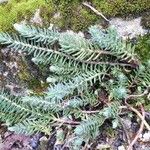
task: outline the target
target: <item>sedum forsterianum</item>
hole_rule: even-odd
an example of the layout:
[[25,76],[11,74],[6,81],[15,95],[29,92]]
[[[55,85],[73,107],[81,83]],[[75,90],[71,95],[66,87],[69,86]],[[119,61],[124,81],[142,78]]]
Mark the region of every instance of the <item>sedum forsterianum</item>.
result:
[[[60,32],[53,27],[48,29],[25,25],[21,25],[15,24],[15,28],[19,33],[21,35],[11,35],[7,33],[0,33],[0,43],[15,51],[20,51],[25,52],[33,57],[32,60],[37,64],[49,65],[49,68],[52,73],[47,79],[50,85],[49,87],[43,96],[36,96],[14,97],[3,91],[0,94],[0,116],[1,120],[7,122],[10,130],[20,133],[31,134],[39,132],[43,132],[50,135],[53,128],[67,128],[71,138],[70,142],[68,143],[71,149],[81,149],[82,142],[87,142],[94,140],[100,131],[100,126],[108,119],[112,120],[112,123],[115,128],[118,125],[119,119],[120,106],[129,94],[134,93],[142,93],[146,88],[150,86],[150,62],[141,63],[137,59],[134,51],[135,47],[131,44],[124,41],[118,36],[116,31],[113,28],[103,29],[97,26],[93,26],[89,28],[89,38],[85,38],[83,34],[75,33],[72,31]],[[106,104],[104,101],[102,92],[105,93]],[[135,83],[134,92],[130,86]]]

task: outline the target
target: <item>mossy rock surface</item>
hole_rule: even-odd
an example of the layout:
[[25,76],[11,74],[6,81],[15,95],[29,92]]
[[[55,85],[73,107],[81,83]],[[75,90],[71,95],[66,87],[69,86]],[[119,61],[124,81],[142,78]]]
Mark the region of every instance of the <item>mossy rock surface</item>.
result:
[[[50,22],[55,24],[59,27],[63,29],[72,29],[76,31],[87,29],[87,27],[98,22],[100,22],[101,18],[95,15],[94,13],[84,6],[82,4],[83,1],[79,0],[9,0],[9,2],[0,5],[0,31],[9,31],[11,30],[14,23],[19,22],[23,20],[28,20],[34,15],[35,11],[39,8],[41,11],[41,16],[43,19],[43,23],[48,26],[49,26]],[[149,0],[129,0],[131,1],[125,0],[92,0],[91,5],[95,7],[97,10],[101,11],[104,15],[108,17],[117,16],[127,16],[130,14],[139,14],[145,11],[150,9],[150,5]],[[60,17],[56,18],[52,17],[58,12],[60,13]]]
[[136,47],[136,52],[139,56],[141,60],[148,61],[150,58],[150,34],[146,35],[142,37],[139,37],[138,40]]
[[14,85],[23,89],[25,89],[27,88],[34,91],[36,93],[42,93],[48,86],[48,84],[44,81],[46,81],[45,77],[47,74],[42,73],[43,70],[35,65],[30,59],[28,55],[28,59],[26,58],[21,54],[21,55],[18,53],[13,53],[10,49],[6,48],[0,47],[0,85],[0,89],[2,88],[6,88],[7,85]]
[[[101,22],[102,18],[98,16],[93,12],[81,4],[84,1],[78,0],[10,0],[6,3],[0,4],[0,31],[7,31],[12,32],[14,23],[19,22],[25,20],[29,21],[34,15],[36,10],[39,9],[41,10],[40,16],[41,16],[43,20],[43,24],[48,27],[52,23],[64,30],[71,29],[75,31],[79,31],[87,29],[91,25]],[[129,0],[131,1],[125,0],[90,0],[91,5],[101,12],[107,17],[122,16],[128,16],[129,14],[136,15],[144,12],[150,9],[150,5],[149,0]],[[42,89],[48,86],[46,84],[41,84],[39,79],[38,79],[32,74],[30,70],[27,69],[27,65],[25,61],[21,61],[20,67],[21,71],[19,73],[19,79],[28,83],[29,88],[34,89]],[[149,53],[150,46],[147,45],[147,39],[150,37],[148,36],[140,39],[137,46],[137,52],[141,57],[143,59],[148,59],[150,52]],[[149,27],[149,21],[147,15],[145,19],[146,19],[146,27]],[[60,15],[57,17],[53,17],[58,13]],[[145,40],[146,37],[146,42]]]

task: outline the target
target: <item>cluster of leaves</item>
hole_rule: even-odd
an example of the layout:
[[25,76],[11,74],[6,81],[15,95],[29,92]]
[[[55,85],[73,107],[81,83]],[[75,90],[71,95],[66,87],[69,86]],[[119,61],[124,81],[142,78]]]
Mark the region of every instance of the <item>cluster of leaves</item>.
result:
[[119,120],[119,114],[122,102],[131,94],[136,93],[142,93],[150,84],[150,62],[141,63],[136,59],[136,55],[134,51],[135,47],[121,39],[113,28],[103,29],[98,26],[93,26],[89,28],[89,38],[85,38],[84,33],[75,33],[72,31],[60,32],[55,28],[52,27],[47,29],[32,26],[15,24],[15,28],[21,35],[11,35],[7,33],[0,33],[0,43],[15,51],[24,52],[33,56],[32,60],[37,64],[49,65],[51,73],[47,80],[51,86],[45,92],[43,96],[34,96],[15,97],[10,95],[3,91],[0,94],[0,118],[8,124],[10,130],[20,133],[30,134],[39,132],[43,132],[50,135],[52,131],[61,128],[68,132],[63,135],[69,138],[64,144],[76,150],[81,149],[83,142],[87,143],[92,141],[100,132],[100,126],[108,119],[112,121],[113,127],[117,127]]

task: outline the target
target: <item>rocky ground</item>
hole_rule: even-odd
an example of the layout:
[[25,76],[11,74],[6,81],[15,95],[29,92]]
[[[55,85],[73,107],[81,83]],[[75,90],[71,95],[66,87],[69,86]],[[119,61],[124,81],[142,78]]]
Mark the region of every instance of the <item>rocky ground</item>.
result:
[[[103,125],[102,129],[106,128],[105,129],[105,130],[101,132],[101,134],[96,138],[95,143],[94,141],[92,145],[89,145],[89,149],[87,150],[106,150],[104,149],[113,150],[126,150],[127,145],[128,145],[135,136],[139,128],[139,124],[135,118],[131,120],[127,117],[123,117],[122,120],[123,127],[118,128],[115,132],[109,126],[109,122],[107,122]],[[53,134],[49,137],[48,137],[43,134],[37,134],[32,136],[18,135],[14,133],[7,131],[4,124],[1,124],[0,137],[0,149],[3,150],[53,150],[70,150],[66,147],[62,148],[62,145],[56,144],[55,145],[56,141],[55,134]],[[146,131],[144,131],[140,136],[140,137],[134,146],[133,150],[150,150],[150,132]]]

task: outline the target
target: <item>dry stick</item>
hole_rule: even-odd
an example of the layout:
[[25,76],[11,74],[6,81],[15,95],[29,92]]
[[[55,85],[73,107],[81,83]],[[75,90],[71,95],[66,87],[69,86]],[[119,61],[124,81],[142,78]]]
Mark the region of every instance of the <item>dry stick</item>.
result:
[[130,95],[125,99],[128,100],[130,99],[142,97],[148,95],[150,91],[150,87],[147,87],[147,88],[143,93],[135,95]]
[[65,124],[74,125],[79,125],[80,123],[80,122],[69,120],[57,119],[58,118],[54,119],[54,121]]
[[83,2],[82,4],[87,7],[91,9],[96,15],[100,16],[108,22],[110,21],[100,12],[86,2]]
[[[125,103],[126,103],[127,106],[120,106],[118,107],[121,109],[127,109],[127,107],[128,105],[129,108],[137,114],[138,114],[138,111],[132,107],[131,109],[131,107],[126,101],[132,99],[142,97],[148,95],[150,90],[150,87],[148,87],[143,93],[135,95],[130,95],[126,98]],[[82,110],[82,113],[91,114],[95,113],[99,113],[100,111],[101,110],[87,111]]]
[[[130,95],[125,99],[125,103],[129,108],[131,110],[135,113],[137,114],[137,115],[142,121],[147,129],[148,130],[150,131],[150,127],[148,123],[147,123],[145,119],[143,119],[143,117],[137,110],[127,103],[127,99],[128,100],[135,98],[142,97],[149,94],[150,90],[150,87],[149,87],[141,94],[134,95]],[[58,118],[54,119],[55,121],[65,124],[75,125],[79,125],[80,123],[81,122],[69,120],[57,119]],[[84,110],[81,112],[88,114],[98,113],[99,111],[100,110],[90,111],[84,111]],[[128,107],[124,106],[120,106],[120,109],[125,109]]]
[[148,123],[147,123],[145,119],[143,119],[143,117],[139,112],[139,111],[134,108],[126,102],[126,104],[133,112],[137,114],[137,116],[141,119],[148,131],[150,131],[150,127]]
[[143,107],[141,104],[142,117],[142,121],[140,127],[140,129],[139,129],[137,134],[134,139],[129,146],[127,150],[132,150],[132,149],[134,145],[138,139],[143,130],[144,126],[145,114],[145,112]]
[[99,113],[100,111],[101,110],[90,111],[82,110],[82,113],[89,114]]
[[[82,110],[82,113],[89,114],[99,113],[100,111],[101,110],[96,110],[90,111]],[[119,106],[119,109],[127,109],[127,106]]]
[[138,110],[137,110],[127,103],[127,99],[128,100],[141,97],[148,95],[150,92],[150,87],[146,87],[148,88],[141,94],[135,95],[130,95],[125,99],[125,103],[129,108],[131,110],[135,113],[136,113],[138,117],[142,120],[144,124],[148,131],[149,130],[150,132],[150,127],[148,123],[147,123],[145,119],[143,119],[143,117],[139,112]]

